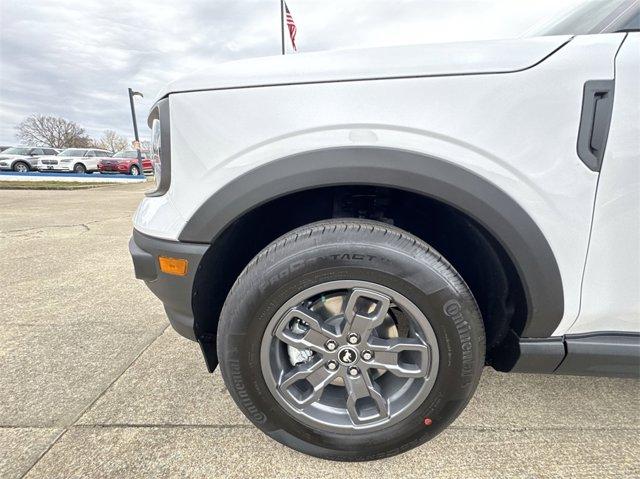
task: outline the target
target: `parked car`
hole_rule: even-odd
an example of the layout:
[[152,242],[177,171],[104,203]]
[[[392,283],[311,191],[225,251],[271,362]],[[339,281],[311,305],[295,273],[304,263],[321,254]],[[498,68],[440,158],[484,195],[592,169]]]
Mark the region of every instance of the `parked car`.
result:
[[[137,157],[137,150],[124,150],[114,154],[110,159],[103,159],[98,162],[98,168],[101,173],[117,173],[130,174],[135,176],[140,174],[140,170]],[[141,153],[142,159],[142,165],[144,172],[151,172],[153,171],[151,160],[147,157],[146,153]]]
[[210,372],[218,366],[235,403],[252,422],[272,438],[304,453],[337,460],[370,460],[398,454],[433,438],[459,416],[474,393],[485,364],[504,372],[636,376],[640,373],[640,36],[637,29],[638,2],[592,2],[553,27],[553,35],[521,39],[335,51],[238,61],[205,69],[174,82],[159,96],[149,116],[156,187],[137,208],[130,248],[136,273],[161,300],[174,329],[199,344]]
[[18,172],[26,172],[35,170],[40,157],[54,157],[57,153],[53,148],[43,147],[9,147],[0,153],[0,170],[12,170]]
[[56,158],[50,158],[42,159],[38,163],[37,167],[39,171],[65,171],[79,173],[92,173],[98,170],[98,162],[102,159],[111,157],[112,153],[106,150],[98,149],[68,148],[59,153]]

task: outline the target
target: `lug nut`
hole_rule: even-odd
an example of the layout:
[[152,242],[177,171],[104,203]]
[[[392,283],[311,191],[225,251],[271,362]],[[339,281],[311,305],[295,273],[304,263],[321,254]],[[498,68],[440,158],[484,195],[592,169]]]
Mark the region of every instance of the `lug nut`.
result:
[[332,361],[328,361],[326,365],[327,369],[334,371],[338,368],[338,364],[336,361],[330,360]]
[[347,339],[350,344],[357,344],[359,341],[359,335],[356,333],[353,333],[349,334]]
[[337,348],[337,344],[336,342],[332,340],[328,340],[325,344],[325,348],[329,351],[333,351]]
[[370,361],[372,358],[373,360],[373,354],[371,351],[367,350],[364,350],[361,355],[363,360],[368,361]]
[[348,371],[350,376],[354,377],[358,375],[359,373],[359,371],[357,367],[350,367]]

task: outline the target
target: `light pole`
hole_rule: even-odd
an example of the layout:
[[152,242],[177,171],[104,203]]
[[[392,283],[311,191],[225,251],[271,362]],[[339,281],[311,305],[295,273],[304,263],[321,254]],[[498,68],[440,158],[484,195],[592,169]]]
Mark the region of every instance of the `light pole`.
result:
[[143,97],[142,93],[134,91],[130,88],[128,88],[129,99],[132,117],[134,132],[136,151],[137,149],[137,156],[139,171],[142,176],[144,176],[144,172],[142,162],[142,157],[140,149],[140,145],[138,129],[134,103],[134,96],[138,96]]
[[280,20],[281,42],[281,54],[285,56],[285,39],[284,35],[285,13],[284,0],[280,0],[280,12],[281,16]]

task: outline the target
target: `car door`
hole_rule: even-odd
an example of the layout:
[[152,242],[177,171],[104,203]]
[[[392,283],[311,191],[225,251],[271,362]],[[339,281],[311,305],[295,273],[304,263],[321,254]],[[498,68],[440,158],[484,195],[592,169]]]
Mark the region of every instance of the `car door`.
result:
[[30,165],[30,169],[35,169],[39,160],[39,157],[44,156],[44,150],[41,148],[33,148],[32,150],[31,148],[29,155],[26,159],[26,160]]
[[613,332],[640,333],[640,32],[629,32],[615,58],[615,84],[613,90],[613,105],[610,127],[600,171],[590,241],[584,275],[580,314],[568,333]]
[[84,162],[87,171],[95,171],[99,168],[97,168],[97,164],[99,157],[98,153],[94,150],[89,150],[85,153]]

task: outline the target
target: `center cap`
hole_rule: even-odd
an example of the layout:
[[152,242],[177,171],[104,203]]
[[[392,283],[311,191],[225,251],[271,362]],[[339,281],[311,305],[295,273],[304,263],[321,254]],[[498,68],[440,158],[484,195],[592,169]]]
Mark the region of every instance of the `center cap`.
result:
[[346,365],[350,365],[356,362],[358,355],[357,351],[353,348],[349,347],[345,347],[340,350],[338,354],[338,358],[340,362]]

